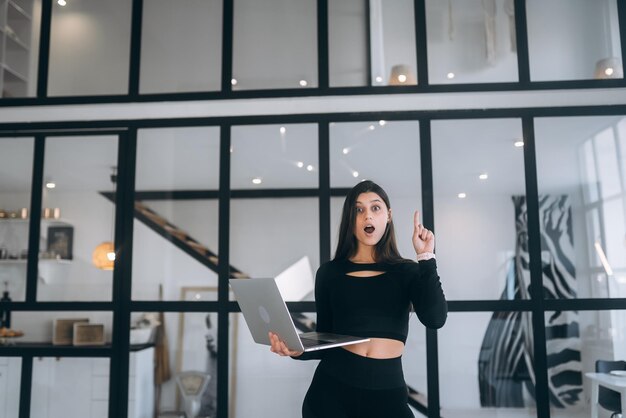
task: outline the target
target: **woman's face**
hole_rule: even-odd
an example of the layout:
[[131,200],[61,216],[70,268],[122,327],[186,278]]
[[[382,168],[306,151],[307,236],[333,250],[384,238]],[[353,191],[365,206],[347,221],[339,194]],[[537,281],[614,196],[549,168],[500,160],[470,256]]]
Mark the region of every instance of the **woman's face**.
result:
[[391,218],[391,210],[388,209],[382,198],[377,194],[373,192],[369,192],[358,195],[355,207],[356,212],[354,233],[359,245],[374,246],[379,242],[385,232],[387,225]]

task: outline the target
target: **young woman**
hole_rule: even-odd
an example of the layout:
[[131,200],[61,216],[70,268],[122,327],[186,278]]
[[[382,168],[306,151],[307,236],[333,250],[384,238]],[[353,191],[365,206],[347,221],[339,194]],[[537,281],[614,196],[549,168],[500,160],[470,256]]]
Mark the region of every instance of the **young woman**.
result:
[[415,212],[413,241],[417,262],[401,258],[397,249],[390,204],[387,194],[381,187],[368,180],[357,184],[348,194],[344,203],[337,250],[333,260],[322,265],[316,273],[315,295],[317,314],[317,331],[366,337],[371,341],[342,347],[306,353],[290,350],[277,334],[270,333],[271,352],[301,360],[321,359],[304,401],[302,412],[304,418],[373,418],[390,417],[397,418],[414,417],[407,403],[408,395],[403,375],[401,359],[408,332],[408,323],[411,303],[421,323],[430,328],[439,328],[444,325],[447,315],[447,305],[437,273],[434,252],[435,236],[419,222],[419,212]]

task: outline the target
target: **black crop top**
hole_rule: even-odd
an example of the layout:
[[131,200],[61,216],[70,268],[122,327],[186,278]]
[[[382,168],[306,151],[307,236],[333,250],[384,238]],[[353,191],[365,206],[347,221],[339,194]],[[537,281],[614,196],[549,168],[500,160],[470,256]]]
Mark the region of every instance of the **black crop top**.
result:
[[[333,260],[322,265],[316,273],[315,294],[317,314],[317,322],[316,331],[372,338],[387,338],[406,342],[408,331],[408,324],[411,302],[420,321],[428,328],[441,328],[447,319],[447,304],[437,272],[435,259],[425,261],[417,262],[359,264],[346,260]],[[321,358],[324,350],[305,353],[293,358],[304,360]],[[383,272],[381,274],[364,277],[353,276],[348,274],[357,271]]]

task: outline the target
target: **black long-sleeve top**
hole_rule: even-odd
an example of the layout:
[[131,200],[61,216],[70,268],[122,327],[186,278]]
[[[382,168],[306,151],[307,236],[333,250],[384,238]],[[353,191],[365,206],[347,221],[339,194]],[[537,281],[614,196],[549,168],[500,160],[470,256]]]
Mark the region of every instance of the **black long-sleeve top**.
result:
[[[411,304],[421,322],[427,327],[436,329],[443,326],[447,317],[447,304],[437,272],[435,259],[417,262],[359,264],[346,260],[333,260],[322,265],[316,273],[315,293],[317,316],[316,331],[370,338],[387,338],[406,342],[408,331],[408,323]],[[322,359],[325,350],[306,352],[295,358],[301,360]],[[348,274],[357,271],[372,271],[384,273],[367,277],[359,277]]]

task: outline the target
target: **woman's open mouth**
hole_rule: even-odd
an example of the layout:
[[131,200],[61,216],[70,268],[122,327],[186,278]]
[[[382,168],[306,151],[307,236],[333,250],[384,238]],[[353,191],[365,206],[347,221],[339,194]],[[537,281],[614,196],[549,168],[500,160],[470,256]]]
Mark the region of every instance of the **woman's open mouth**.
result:
[[374,232],[375,231],[375,227],[371,225],[369,225],[365,227],[364,230],[367,234],[370,234]]

